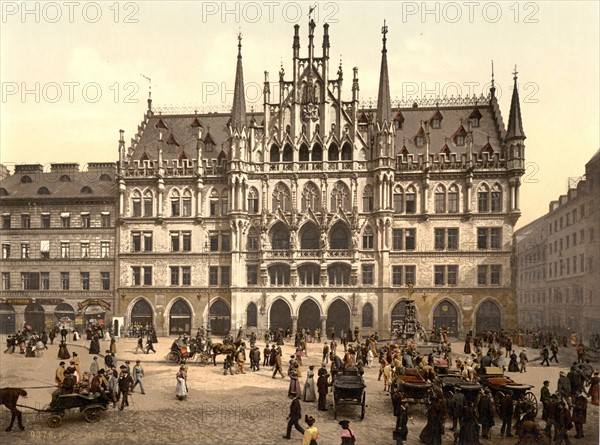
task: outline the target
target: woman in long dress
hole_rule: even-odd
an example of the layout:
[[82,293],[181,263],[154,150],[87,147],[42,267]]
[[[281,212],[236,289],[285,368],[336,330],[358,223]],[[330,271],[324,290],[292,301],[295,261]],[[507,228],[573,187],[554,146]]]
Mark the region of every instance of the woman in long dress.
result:
[[291,365],[288,374],[290,378],[290,383],[288,392],[288,396],[293,399],[294,398],[302,396],[301,392],[301,388],[298,376],[298,371],[297,366]]
[[59,345],[58,356],[59,359],[68,359],[71,357],[67,347],[67,345],[65,342],[61,341]]
[[180,401],[187,397],[188,390],[187,389],[187,370],[185,366],[181,366],[179,370],[176,375],[177,384],[176,385],[176,396]]
[[304,387],[304,402],[312,402],[316,401],[316,394],[315,389],[314,374],[313,370],[315,365],[310,365],[307,374],[307,376]]

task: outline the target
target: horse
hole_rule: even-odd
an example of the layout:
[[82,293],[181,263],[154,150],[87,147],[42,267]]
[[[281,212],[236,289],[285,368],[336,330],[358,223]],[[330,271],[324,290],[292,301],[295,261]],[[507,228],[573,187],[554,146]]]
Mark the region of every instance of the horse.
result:
[[214,343],[211,349],[212,349],[213,364],[216,366],[216,356],[220,354],[225,354],[225,355],[234,353],[242,343],[245,343],[240,339],[232,343],[225,344],[221,343]]
[[27,392],[20,388],[12,388],[9,387],[5,388],[0,388],[0,403],[10,410],[12,415],[10,424],[6,430],[7,432],[11,431],[16,417],[19,428],[24,431],[25,428],[22,423],[22,413],[17,408],[17,403],[19,396],[27,397]]

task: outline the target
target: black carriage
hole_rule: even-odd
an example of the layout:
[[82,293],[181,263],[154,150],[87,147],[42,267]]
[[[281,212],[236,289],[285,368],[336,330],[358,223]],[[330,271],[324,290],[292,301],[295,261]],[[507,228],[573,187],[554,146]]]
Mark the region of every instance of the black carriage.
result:
[[400,391],[406,399],[414,403],[427,403],[429,399],[432,384],[424,379],[417,368],[404,368],[404,374],[396,375],[393,378],[391,390],[392,399],[396,392]]
[[471,398],[475,400],[481,389],[481,385],[479,384],[470,382],[462,377],[459,371],[450,369],[446,366],[441,366],[433,366],[436,372],[436,376],[434,383],[441,391],[447,406],[450,406],[454,394],[458,388],[461,388],[467,399]]
[[510,394],[515,405],[519,405],[521,412],[529,412],[534,418],[537,414],[538,410],[538,402],[536,397],[530,390],[535,387],[533,385],[521,384],[504,375],[502,368],[488,367],[484,369],[484,373],[478,375],[479,383],[490,390],[495,402],[496,408],[499,409],[504,395]]
[[334,419],[337,419],[337,407],[342,404],[349,404],[361,406],[361,412],[360,416],[361,420],[364,419],[366,404],[366,387],[362,375],[357,371],[349,371],[347,370],[338,372],[333,384],[333,405]]
[[91,394],[69,394],[61,395],[43,410],[51,414],[47,420],[47,425],[52,428],[59,427],[67,410],[78,408],[84,415],[85,420],[91,423],[98,422],[101,418],[101,413],[107,410],[109,401],[102,398],[99,393]]

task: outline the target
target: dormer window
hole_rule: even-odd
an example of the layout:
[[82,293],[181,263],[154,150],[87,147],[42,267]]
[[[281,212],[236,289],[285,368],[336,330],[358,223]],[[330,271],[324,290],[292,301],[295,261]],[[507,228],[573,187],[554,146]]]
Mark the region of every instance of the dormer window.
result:
[[415,139],[415,145],[418,147],[423,147],[424,143],[424,137],[422,136],[417,136]]
[[395,128],[400,131],[403,127],[404,120],[405,120],[401,112],[402,111],[397,111],[394,116],[393,120],[395,124]]
[[441,127],[441,122],[443,118],[443,117],[439,110],[436,110],[436,111],[430,120],[431,126],[434,129],[440,129]]
[[476,128],[480,126],[480,118],[473,118],[472,117],[471,122],[472,127]]
[[472,127],[477,128],[475,127],[480,127],[480,119],[483,117],[478,109],[479,108],[475,108],[469,117],[471,124]]
[[465,139],[467,135],[467,133],[461,122],[460,126],[457,130],[452,137],[453,140],[456,146],[464,146],[465,144]]
[[465,137],[461,135],[458,135],[455,140],[456,145],[459,146],[464,146],[465,144]]

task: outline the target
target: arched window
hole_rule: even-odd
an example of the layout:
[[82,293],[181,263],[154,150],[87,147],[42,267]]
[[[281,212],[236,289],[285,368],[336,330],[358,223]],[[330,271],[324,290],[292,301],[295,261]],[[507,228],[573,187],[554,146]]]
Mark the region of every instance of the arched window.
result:
[[404,192],[401,186],[397,185],[394,189],[393,196],[394,209],[394,213],[403,213],[404,211]]
[[334,185],[331,195],[331,202],[330,211],[336,212],[339,207],[346,211],[350,211],[350,190],[343,182],[339,181]]
[[190,191],[191,190],[185,189],[183,193],[182,202],[182,216],[187,217],[192,216],[192,195]]
[[276,264],[268,268],[268,272],[271,285],[290,285],[290,269],[289,265],[283,264]]
[[85,194],[92,194],[93,192],[92,188],[88,186],[85,186],[81,188],[80,193]]
[[276,145],[272,145],[270,151],[270,162],[274,163],[278,163],[280,159],[280,154],[279,147]]
[[181,216],[180,199],[180,194],[178,190],[176,189],[172,189],[170,194],[171,212],[171,216],[173,217],[177,217]]
[[251,302],[247,307],[246,313],[247,319],[246,326],[249,327],[256,327],[257,325],[257,307],[255,303]]
[[280,222],[273,227],[272,232],[272,248],[275,250],[289,250],[290,246],[290,235],[289,231],[285,225]]
[[132,204],[131,202],[132,208],[132,212],[131,212],[133,217],[141,217],[142,215],[142,203],[141,194],[138,190],[134,190],[132,193]]
[[338,223],[333,226],[331,230],[330,242],[329,249],[340,249],[345,250],[350,248],[350,234],[348,228],[342,223]]
[[446,189],[442,184],[438,184],[435,190],[435,213],[446,213]]
[[100,181],[112,181],[112,179],[110,175],[106,174],[102,174],[99,178]]
[[298,267],[298,276],[300,285],[304,286],[319,285],[320,279],[320,266],[315,264],[306,264]]
[[316,144],[313,146],[312,153],[312,161],[314,162],[318,162],[322,161],[322,148],[320,144]]
[[218,192],[214,189],[212,189],[209,196],[209,208],[210,216],[218,216],[218,207],[219,197]]
[[8,191],[4,188],[0,188],[0,196],[6,196],[8,195]]
[[499,184],[496,183],[492,188],[491,195],[491,212],[502,212],[502,190]]
[[275,187],[273,191],[272,198],[272,210],[275,211],[279,208],[284,212],[289,212],[291,209],[291,205],[290,192],[287,186],[282,183],[278,183]]
[[374,234],[372,229],[369,225],[364,229],[362,239],[362,248],[365,249],[373,249],[374,247]]
[[283,162],[292,162],[293,160],[293,150],[291,146],[292,145],[287,144],[284,146],[283,153]]
[[489,187],[485,184],[481,184],[478,190],[478,211],[481,212],[489,212]]
[[363,307],[362,312],[362,327],[367,328],[372,328],[373,326],[373,307],[370,303],[366,303]]
[[335,161],[339,160],[339,152],[337,144],[333,143],[329,146],[328,153],[328,161]]
[[335,286],[344,285],[350,285],[350,277],[351,269],[350,265],[336,263],[328,266],[328,281],[330,285],[337,285]]
[[256,188],[252,187],[249,189],[248,196],[248,213],[253,214],[258,214],[259,212],[259,194]]
[[414,186],[410,185],[407,189],[405,196],[405,202],[406,210],[405,208],[406,213],[416,213],[416,190]]
[[50,193],[49,189],[46,187],[40,187],[37,192],[38,195],[49,195]]
[[302,192],[301,205],[302,212],[305,213],[309,208],[318,213],[321,210],[320,205],[320,192],[317,186],[314,183],[310,182],[305,185],[305,186]]
[[152,217],[153,215],[153,196],[151,191],[147,189],[144,193],[144,216],[147,217]]
[[458,187],[456,184],[452,184],[449,188],[448,193],[448,212],[451,213],[458,213],[459,211],[459,194]]
[[352,149],[351,145],[347,142],[343,144],[342,148],[341,157],[343,161],[351,161],[352,159]]
[[259,234],[255,227],[253,227],[249,229],[247,237],[247,250],[250,251],[258,251],[260,247],[259,238]]
[[30,176],[26,175],[24,175],[23,177],[22,175],[20,182],[23,183],[32,183],[32,180]]
[[309,152],[308,147],[306,144],[302,144],[300,147],[299,152],[299,161],[302,162],[308,162],[309,160]]
[[229,212],[228,201],[229,192],[227,188],[226,188],[222,191],[221,196],[221,216],[227,216]]
[[71,180],[70,176],[66,175],[62,175],[59,179],[60,182],[71,182]]
[[373,211],[373,194],[374,196],[373,187],[370,185],[366,185],[363,192],[363,212],[369,212]]
[[308,249],[313,250],[319,249],[319,231],[312,223],[302,229],[300,237],[300,249],[304,250]]

